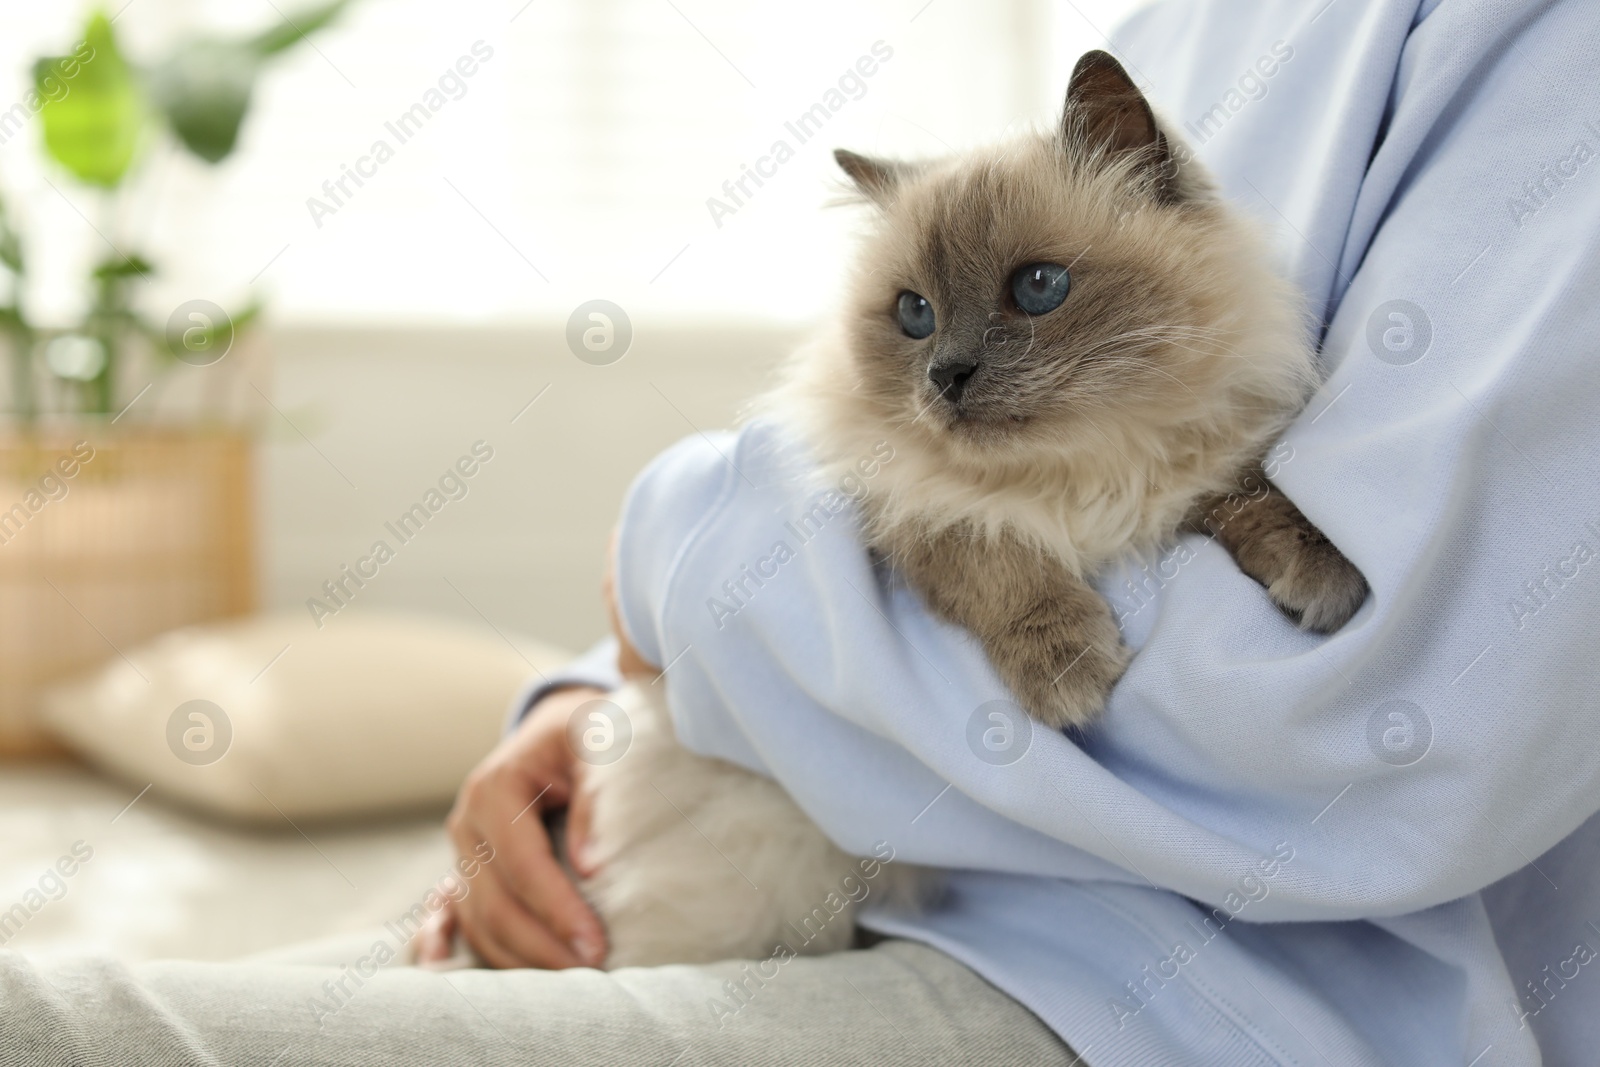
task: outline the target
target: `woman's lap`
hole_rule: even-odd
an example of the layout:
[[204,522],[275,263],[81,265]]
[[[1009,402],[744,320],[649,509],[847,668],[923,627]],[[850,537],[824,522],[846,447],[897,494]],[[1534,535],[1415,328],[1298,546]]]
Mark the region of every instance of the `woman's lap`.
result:
[[616,971],[430,971],[394,965],[364,979],[353,969],[256,963],[216,964],[165,961],[131,966],[100,958],[37,963],[0,951],[0,1066],[225,1064],[231,1067],[376,1064],[635,1064],[760,1066],[782,1064],[1072,1064],[1072,1052],[1030,1012],[946,955],[917,943],[889,941],[867,949],[814,958]]

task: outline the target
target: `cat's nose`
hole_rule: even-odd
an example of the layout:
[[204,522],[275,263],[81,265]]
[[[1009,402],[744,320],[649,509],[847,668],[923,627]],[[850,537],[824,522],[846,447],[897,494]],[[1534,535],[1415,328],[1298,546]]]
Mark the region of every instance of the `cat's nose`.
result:
[[929,367],[928,376],[944,399],[953,404],[958,402],[969,380],[977,368],[977,363],[958,359],[933,364]]

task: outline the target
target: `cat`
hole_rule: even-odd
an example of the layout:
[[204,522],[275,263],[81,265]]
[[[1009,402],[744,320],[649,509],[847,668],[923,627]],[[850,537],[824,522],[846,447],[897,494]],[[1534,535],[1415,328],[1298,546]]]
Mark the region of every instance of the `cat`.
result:
[[[867,549],[919,594],[934,614],[971,631],[1014,696],[1037,721],[1055,729],[1091,722],[1129,661],[1111,608],[1089,583],[1098,571],[1129,553],[1157,549],[1185,530],[1210,533],[1289,617],[1308,630],[1331,633],[1350,619],[1368,594],[1361,572],[1264,476],[1263,457],[1306,400],[1316,379],[1306,328],[1293,290],[1272,272],[1257,230],[1237,214],[1113,57],[1096,50],[1075,65],[1059,127],[994,149],[921,164],[889,161],[839,150],[834,157],[875,214],[842,320],[799,353],[761,410],[791,427],[815,456],[820,483],[834,483],[885,438],[895,453],[857,501]],[[611,696],[635,724],[628,758],[585,771],[593,811],[588,852],[599,872],[582,886],[609,929],[609,967],[832,951],[850,944],[855,909],[871,893],[914,902],[934,879],[887,854],[853,858],[835,847],[774,782],[678,746],[659,686],[632,682]]]

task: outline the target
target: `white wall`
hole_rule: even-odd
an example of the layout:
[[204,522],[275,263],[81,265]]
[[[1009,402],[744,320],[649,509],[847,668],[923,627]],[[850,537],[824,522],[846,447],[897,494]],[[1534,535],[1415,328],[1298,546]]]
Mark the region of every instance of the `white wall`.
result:
[[[579,648],[605,630],[598,589],[606,541],[626,486],[652,455],[689,433],[730,425],[740,404],[760,390],[774,364],[796,339],[793,332],[739,326],[659,329],[644,323],[621,362],[593,367],[576,359],[565,344],[563,325],[517,330],[279,330],[270,337],[275,378],[260,383],[283,415],[258,405],[264,419],[258,467],[261,592],[265,606],[297,608],[382,537],[397,553],[352,601],[358,606],[419,608],[477,620],[479,611],[497,626]],[[481,438],[495,455],[470,479],[466,497],[449,503],[404,547],[385,529]]]

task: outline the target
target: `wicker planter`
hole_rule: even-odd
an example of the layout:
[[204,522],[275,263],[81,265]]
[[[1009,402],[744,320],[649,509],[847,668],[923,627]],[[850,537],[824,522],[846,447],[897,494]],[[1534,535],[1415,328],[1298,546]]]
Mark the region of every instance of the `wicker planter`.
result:
[[0,755],[49,752],[55,747],[33,725],[36,694],[47,684],[127,652],[143,640],[176,626],[249,612],[254,605],[251,449],[247,438],[231,432],[129,429],[89,424],[73,429],[43,429],[31,435],[0,433]]

